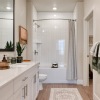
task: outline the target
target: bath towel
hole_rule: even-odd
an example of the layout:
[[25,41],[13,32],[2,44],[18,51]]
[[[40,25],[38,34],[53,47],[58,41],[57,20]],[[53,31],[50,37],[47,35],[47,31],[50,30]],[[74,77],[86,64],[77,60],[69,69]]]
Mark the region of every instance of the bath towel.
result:
[[99,72],[97,73],[100,73],[100,42],[96,43],[95,43],[91,49],[90,52],[91,55],[92,53],[92,65],[93,69],[94,69]]
[[[97,47],[100,43],[100,42],[96,42],[92,47],[90,50],[90,55],[97,57],[96,56],[97,51],[96,53],[97,50]],[[100,57],[100,48],[99,50],[98,57]]]

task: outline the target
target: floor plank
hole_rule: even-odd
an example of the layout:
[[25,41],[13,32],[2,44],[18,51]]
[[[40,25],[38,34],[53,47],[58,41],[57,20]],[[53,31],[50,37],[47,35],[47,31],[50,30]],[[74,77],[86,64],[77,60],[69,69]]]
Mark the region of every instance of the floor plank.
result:
[[67,84],[43,84],[43,90],[39,92],[39,94],[36,100],[49,100],[50,93],[50,89],[53,88],[77,88],[79,91],[83,99],[84,100],[93,100],[93,86],[92,82],[90,82],[90,86],[89,87],[85,87],[81,85]]

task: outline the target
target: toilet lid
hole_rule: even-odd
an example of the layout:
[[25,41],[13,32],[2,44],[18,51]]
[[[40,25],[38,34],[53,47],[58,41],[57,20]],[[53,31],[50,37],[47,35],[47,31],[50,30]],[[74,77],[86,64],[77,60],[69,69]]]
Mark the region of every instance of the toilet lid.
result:
[[45,74],[39,74],[39,77],[47,77],[47,75]]

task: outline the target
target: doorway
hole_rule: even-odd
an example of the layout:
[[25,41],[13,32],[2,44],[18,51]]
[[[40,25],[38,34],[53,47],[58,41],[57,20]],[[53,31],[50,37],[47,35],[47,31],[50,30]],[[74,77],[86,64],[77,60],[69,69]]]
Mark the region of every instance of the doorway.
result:
[[84,26],[85,30],[84,28],[85,31],[84,36],[84,71],[83,69],[84,73],[83,71],[84,75],[84,86],[88,86],[93,83],[93,76],[92,61],[92,56],[90,54],[90,50],[93,45],[93,32],[94,34],[93,29],[93,10],[92,10],[85,19],[85,24],[84,22],[85,26],[84,24],[85,28]]
[[[90,51],[90,50],[93,45],[93,16],[91,16],[91,17],[88,21],[89,27],[87,28],[89,28],[88,41],[89,51]],[[92,55],[90,55],[90,52],[89,53],[89,66],[88,64],[89,68],[89,84],[90,86],[93,82],[93,75],[92,62]]]

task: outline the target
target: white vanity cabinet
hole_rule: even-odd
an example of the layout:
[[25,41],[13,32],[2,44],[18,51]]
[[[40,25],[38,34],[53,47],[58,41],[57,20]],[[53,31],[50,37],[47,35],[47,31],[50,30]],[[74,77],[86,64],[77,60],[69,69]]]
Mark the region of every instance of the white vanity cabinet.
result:
[[38,94],[37,89],[38,91],[37,87],[39,80],[38,76],[37,78],[38,72],[38,66],[35,66],[25,72],[20,76],[14,80],[14,93],[15,91],[14,96],[14,100],[36,100],[36,98]]
[[[36,100],[36,98],[38,94],[38,89],[39,91],[38,87],[39,81],[38,75],[39,67],[38,69],[39,64],[37,64],[35,65],[30,67],[29,69],[25,70],[24,71],[24,72],[20,74],[16,77],[10,82],[5,85],[5,86],[0,88],[0,100]],[[18,70],[23,70],[19,68],[18,68]]]

